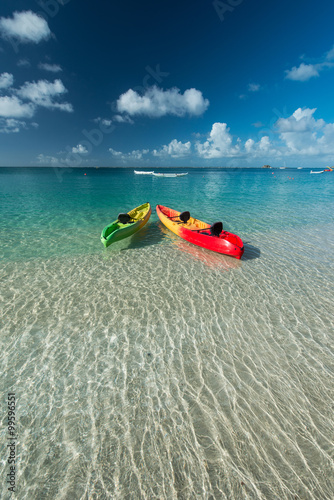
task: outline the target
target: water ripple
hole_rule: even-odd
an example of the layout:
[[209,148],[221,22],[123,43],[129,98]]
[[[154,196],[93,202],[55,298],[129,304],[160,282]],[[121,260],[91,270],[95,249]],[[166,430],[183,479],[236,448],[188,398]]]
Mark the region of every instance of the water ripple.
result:
[[[18,451],[18,498],[73,499],[194,499],[318,499],[331,498],[333,490],[333,400],[334,374],[331,300],[333,277],[333,250],[323,257],[323,235],[319,230],[309,247],[307,232],[287,230],[258,238],[254,233],[250,244],[261,249],[261,256],[240,261],[192,247],[173,237],[140,247],[118,247],[102,254],[29,260],[23,265],[18,261],[6,262],[1,272],[2,287],[0,298],[2,319],[0,362],[6,370],[1,382],[3,395],[10,390],[17,393]],[[295,251],[286,252],[284,240],[294,242]]]

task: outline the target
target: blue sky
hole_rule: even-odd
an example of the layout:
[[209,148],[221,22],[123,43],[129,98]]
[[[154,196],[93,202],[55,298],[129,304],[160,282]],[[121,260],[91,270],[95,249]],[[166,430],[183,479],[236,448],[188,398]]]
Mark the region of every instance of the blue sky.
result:
[[2,0],[0,10],[0,166],[132,166],[136,167],[205,166],[258,167],[262,165],[320,167],[334,164],[334,38],[333,33],[334,1],[323,0],[321,7],[309,1],[216,0],[121,2],[62,0]]

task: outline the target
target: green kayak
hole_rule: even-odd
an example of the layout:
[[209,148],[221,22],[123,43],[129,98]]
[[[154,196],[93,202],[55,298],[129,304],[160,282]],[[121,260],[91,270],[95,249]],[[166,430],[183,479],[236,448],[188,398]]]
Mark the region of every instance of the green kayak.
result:
[[133,209],[127,213],[120,213],[117,220],[116,220],[104,228],[101,234],[101,240],[104,246],[106,247],[115,242],[130,236],[141,229],[149,220],[151,213],[151,207],[148,202]]

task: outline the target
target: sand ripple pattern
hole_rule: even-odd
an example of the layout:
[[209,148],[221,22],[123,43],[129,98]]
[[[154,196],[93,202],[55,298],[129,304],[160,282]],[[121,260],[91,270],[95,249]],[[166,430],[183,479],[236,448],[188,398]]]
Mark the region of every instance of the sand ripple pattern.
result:
[[[333,458],[334,358],[332,301],[334,269],[333,240],[327,227],[314,234],[311,246],[307,232],[270,234],[257,241],[254,235],[242,262],[193,247],[173,237],[155,245],[104,252],[100,255],[31,260],[25,263],[7,262],[1,272],[1,339],[0,366],[5,368],[1,381],[2,395],[11,390],[17,394],[18,456],[17,498],[28,499],[326,499],[333,498],[334,484]],[[2,478],[8,472],[4,459],[1,463]],[[1,443],[6,437],[3,425]]]

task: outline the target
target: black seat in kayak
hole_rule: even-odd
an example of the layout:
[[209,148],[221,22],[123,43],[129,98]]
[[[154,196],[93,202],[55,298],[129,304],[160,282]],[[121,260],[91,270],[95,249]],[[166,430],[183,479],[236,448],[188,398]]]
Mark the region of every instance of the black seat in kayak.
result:
[[210,226],[210,231],[212,236],[219,236],[223,229],[223,223],[221,222],[216,222]]
[[183,223],[187,223],[190,218],[190,213],[189,211],[185,211],[181,213],[180,213],[179,217],[180,219]]
[[120,213],[118,216],[118,221],[123,224],[126,224],[132,221],[132,220],[129,214],[127,213]]
[[190,212],[188,211],[184,211],[177,216],[172,216],[167,218],[171,219],[180,219],[182,223],[187,223],[190,218]]

